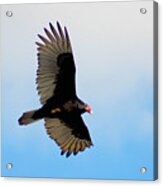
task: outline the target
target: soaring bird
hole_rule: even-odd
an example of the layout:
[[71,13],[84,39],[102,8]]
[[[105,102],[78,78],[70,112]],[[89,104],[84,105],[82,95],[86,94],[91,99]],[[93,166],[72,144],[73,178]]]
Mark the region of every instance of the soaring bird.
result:
[[82,101],[76,94],[75,75],[76,71],[72,49],[68,32],[66,27],[62,28],[57,20],[56,24],[56,28],[49,22],[49,29],[45,28],[44,29],[46,36],[38,35],[42,42],[36,42],[37,46],[38,54],[37,52],[38,60],[38,65],[36,82],[37,86],[38,93],[40,96],[40,100],[42,107],[38,109],[26,112],[20,117],[18,121],[20,125],[27,125],[32,123],[41,119],[45,119],[45,127],[49,136],[57,143],[61,150],[61,156],[65,153],[68,158],[72,153],[75,155],[80,151],[84,151],[88,147],[93,145],[89,132],[81,116],[84,112],[92,113],[90,106]]

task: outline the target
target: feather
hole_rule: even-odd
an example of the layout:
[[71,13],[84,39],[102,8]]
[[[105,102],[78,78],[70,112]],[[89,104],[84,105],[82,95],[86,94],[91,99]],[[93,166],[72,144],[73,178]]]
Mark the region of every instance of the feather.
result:
[[67,144],[63,147],[62,146],[62,150],[61,154],[63,155],[68,149],[73,142],[74,141],[74,137],[72,135],[72,137]]
[[46,44],[50,44],[50,42],[44,37],[39,34],[38,33],[38,37]]
[[[44,44],[37,42],[35,43],[39,46],[38,49],[38,55],[37,53],[38,59],[39,67],[37,71],[37,78],[36,83],[38,84],[37,89],[38,89],[38,93],[40,96],[40,100],[43,105],[46,104],[47,100],[49,99],[56,94],[57,94],[57,84],[61,83],[57,80],[63,81],[60,76],[60,78],[59,79],[60,72],[62,72],[63,71],[59,65],[58,67],[58,64],[63,63],[66,65],[62,65],[62,69],[63,68],[67,69],[67,72],[69,71],[69,73],[64,73],[62,75],[65,82],[66,83],[62,83],[62,85],[70,84],[71,85],[72,83],[67,81],[71,80],[72,81],[71,75],[73,78],[74,71],[71,71],[74,69],[68,68],[66,67],[68,63],[70,63],[69,67],[71,67],[71,63],[74,67],[74,62],[71,57],[72,54],[69,54],[70,58],[67,58],[67,53],[64,58],[64,54],[68,51],[66,45],[67,45],[67,41],[62,29],[59,23],[57,22],[58,33],[56,30],[53,25],[49,23],[50,28],[50,32],[47,28],[44,28],[45,33],[47,37],[47,38],[39,34],[38,33],[38,37],[42,40]],[[51,74],[48,79],[45,80],[50,81],[50,83],[41,83],[44,81],[39,81],[39,79],[42,79],[47,77],[43,75],[46,74]],[[64,86],[60,87],[63,96],[60,97],[64,97],[64,91],[65,93]],[[53,92],[48,94],[45,92],[49,90]],[[71,62],[65,63],[65,60],[71,60]],[[59,58],[60,55],[63,55],[63,58]],[[71,90],[75,89],[72,86],[72,88],[70,86]],[[65,78],[64,74],[67,74]],[[60,63],[57,61],[60,60]],[[44,96],[46,95],[47,97]]]
[[43,47],[44,45],[42,43],[36,42],[34,43],[40,47]]
[[67,51],[70,52],[71,50],[71,45],[70,40],[67,29],[65,26],[64,28],[66,39]]
[[56,41],[55,40],[51,33],[45,28],[44,29],[44,30],[46,34],[52,43]]
[[66,155],[66,157],[69,157],[72,153],[74,150],[76,146],[77,138],[75,138],[73,142],[69,147],[68,151]]
[[64,39],[64,35],[61,27],[58,21],[57,20],[57,24],[58,30],[60,34],[62,41],[63,43]]
[[[47,132],[51,137],[51,138],[55,140],[58,145],[59,147],[60,145],[61,153],[62,155],[66,153],[66,157],[69,157],[72,153],[75,155],[80,151],[84,151],[86,147],[90,147],[91,145],[91,140],[87,129],[83,122],[82,118],[79,115],[79,118],[76,117],[71,116],[71,121],[69,120],[68,124],[65,119],[50,118],[52,119],[48,118],[45,119],[46,123],[45,126],[47,130]],[[73,123],[74,121],[76,126],[79,126],[74,128],[74,124]],[[79,134],[80,132],[80,137],[82,137],[82,139],[79,138]],[[73,102],[69,102],[70,105]],[[74,119],[75,117],[77,118],[75,121]]]
[[80,142],[80,151],[84,151],[85,147],[86,149],[84,141],[82,139]]
[[76,141],[76,146],[74,150],[74,155],[75,155],[79,152],[80,148],[80,140],[78,139],[77,143]]
[[49,23],[50,28],[53,34],[57,41],[60,40],[59,36],[57,32],[51,23]]

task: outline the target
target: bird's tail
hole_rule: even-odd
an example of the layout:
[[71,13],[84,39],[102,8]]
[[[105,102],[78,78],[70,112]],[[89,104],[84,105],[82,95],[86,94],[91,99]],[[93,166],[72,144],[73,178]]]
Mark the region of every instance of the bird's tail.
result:
[[32,123],[40,119],[34,119],[33,116],[34,115],[37,110],[38,112],[37,108],[36,110],[29,111],[24,113],[23,114],[19,119],[18,121],[20,125],[27,125]]

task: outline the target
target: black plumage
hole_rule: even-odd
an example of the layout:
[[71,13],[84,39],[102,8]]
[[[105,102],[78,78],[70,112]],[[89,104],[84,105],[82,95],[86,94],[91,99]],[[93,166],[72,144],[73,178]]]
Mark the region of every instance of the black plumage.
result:
[[39,109],[23,113],[19,120],[19,125],[27,125],[41,119],[45,119],[45,126],[50,137],[55,140],[60,147],[62,156],[66,152],[67,152],[66,156],[69,157],[73,152],[75,156],[79,151],[83,151],[86,147],[90,147],[92,144],[91,138],[87,128],[81,116],[85,112],[91,112],[90,107],[78,98],[76,92],[75,79],[75,75],[76,71],[71,45],[70,40],[66,26],[63,31],[59,23],[57,22],[58,32],[51,23],[49,24],[50,28],[50,32],[48,29],[44,28],[47,38],[43,36],[39,35],[38,36],[44,43],[36,42],[38,46],[38,65],[37,76],[36,80],[38,93],[40,96],[40,101],[43,106]]

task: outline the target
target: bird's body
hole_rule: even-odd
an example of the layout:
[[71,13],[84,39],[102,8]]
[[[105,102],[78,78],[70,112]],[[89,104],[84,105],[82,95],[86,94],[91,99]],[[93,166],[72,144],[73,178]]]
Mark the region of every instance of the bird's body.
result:
[[59,23],[57,21],[58,33],[51,23],[49,24],[50,26],[51,32],[45,28],[44,30],[48,38],[48,39],[40,35],[38,35],[44,44],[36,42],[39,47],[38,50],[38,66],[36,82],[37,84],[38,93],[40,96],[40,101],[43,106],[39,109],[23,113],[19,120],[19,125],[27,125],[32,123],[41,119],[45,119],[45,126],[50,137],[55,140],[62,150],[61,154],[63,155],[66,151],[67,152],[66,156],[68,157],[72,152],[76,155],[79,151],[83,151],[86,147],[90,147],[92,144],[90,136],[87,128],[81,116],[85,112],[92,112],[89,106],[79,99],[76,93],[75,76],[76,70],[71,46],[70,41],[66,27],[64,27],[64,33]]
[[37,111],[36,111],[32,117],[35,119],[41,119],[47,117],[55,118],[57,115],[61,113],[66,114],[73,115],[71,114],[76,115],[80,115],[86,111],[84,109],[80,109],[80,107],[83,103],[77,98],[78,99],[72,99],[65,102],[56,103],[54,102],[50,102],[46,104]]

